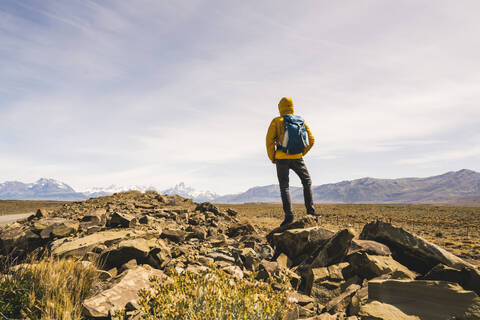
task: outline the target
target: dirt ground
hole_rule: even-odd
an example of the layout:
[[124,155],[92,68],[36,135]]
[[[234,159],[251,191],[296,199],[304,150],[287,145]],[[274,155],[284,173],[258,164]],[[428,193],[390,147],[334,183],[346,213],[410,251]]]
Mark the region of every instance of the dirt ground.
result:
[[[365,204],[316,204],[317,211],[323,215],[318,221],[322,225],[333,230],[338,230],[348,227],[354,229],[358,236],[366,223],[377,220],[385,221],[401,227],[408,231],[416,234],[440,246],[470,262],[480,265],[480,207],[421,205],[387,205]],[[267,231],[279,225],[283,219],[284,214],[280,204],[245,204],[237,205],[227,204],[218,206],[224,208],[231,208],[239,212],[241,218],[249,221]],[[296,204],[293,209],[297,217],[305,215],[305,209],[302,205]]]
[[7,215],[23,213],[35,213],[38,208],[54,208],[60,206],[65,202],[57,201],[52,201],[30,200],[0,200],[0,216]]

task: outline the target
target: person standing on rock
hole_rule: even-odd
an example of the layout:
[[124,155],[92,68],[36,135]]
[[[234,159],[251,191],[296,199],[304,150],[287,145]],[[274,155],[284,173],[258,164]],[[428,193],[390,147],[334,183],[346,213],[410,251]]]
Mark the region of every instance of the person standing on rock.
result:
[[283,97],[278,104],[280,115],[272,120],[267,132],[266,141],[267,154],[270,159],[276,166],[285,218],[281,225],[282,226],[293,222],[294,216],[291,205],[291,201],[289,191],[289,170],[291,169],[300,177],[303,187],[304,198],[307,214],[315,216],[321,216],[315,212],[311,185],[312,183],[311,178],[303,159],[303,156],[307,154],[314,144],[314,138],[309,128],[304,121],[302,117],[294,114],[294,106],[291,97]]

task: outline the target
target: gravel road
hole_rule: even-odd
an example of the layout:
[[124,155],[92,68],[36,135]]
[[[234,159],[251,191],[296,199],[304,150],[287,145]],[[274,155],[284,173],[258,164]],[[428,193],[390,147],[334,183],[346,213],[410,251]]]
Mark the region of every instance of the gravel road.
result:
[[18,214],[6,215],[0,216],[0,225],[2,225],[10,223],[20,219],[25,218],[32,214],[33,213],[24,213],[22,214]]

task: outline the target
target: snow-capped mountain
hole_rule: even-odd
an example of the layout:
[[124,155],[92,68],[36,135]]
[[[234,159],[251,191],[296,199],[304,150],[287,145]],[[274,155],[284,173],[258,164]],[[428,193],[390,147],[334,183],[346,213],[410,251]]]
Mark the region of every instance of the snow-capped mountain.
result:
[[211,201],[218,197],[218,195],[212,192],[208,191],[198,191],[182,182],[172,187],[164,190],[160,190],[152,186],[133,185],[129,186],[124,186],[112,185],[105,187],[96,187],[87,189],[82,191],[82,192],[89,197],[94,197],[106,195],[110,195],[114,193],[127,191],[134,190],[138,190],[144,192],[148,190],[153,190],[158,192],[162,194],[173,195],[178,195],[187,198],[192,198],[195,202]]
[[73,188],[63,182],[52,179],[42,178],[33,183],[25,183],[17,181],[8,181],[0,184],[0,199],[31,200],[80,200],[88,198],[84,194],[76,192]]
[[81,192],[89,197],[95,197],[107,195],[110,195],[114,193],[136,190],[143,192],[150,190],[158,191],[155,187],[151,186],[134,185],[126,186],[121,186],[112,184],[106,187],[94,187],[87,189],[86,189]]
[[161,191],[160,193],[169,195],[173,195],[175,194],[187,198],[191,198],[197,202],[212,201],[219,196],[218,194],[208,191],[198,191],[182,182],[171,188]]

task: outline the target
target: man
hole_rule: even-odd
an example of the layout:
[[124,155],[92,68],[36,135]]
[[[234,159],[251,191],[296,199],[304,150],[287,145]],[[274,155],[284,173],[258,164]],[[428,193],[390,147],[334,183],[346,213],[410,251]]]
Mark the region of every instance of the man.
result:
[[292,211],[289,190],[289,170],[292,169],[300,178],[303,186],[304,200],[307,213],[315,216],[319,216],[314,209],[310,175],[304,162],[303,157],[312,147],[314,143],[314,138],[308,126],[305,124],[306,132],[308,136],[308,143],[302,152],[293,154],[282,151],[282,141],[284,141],[285,127],[284,116],[290,115],[294,115],[294,107],[292,99],[288,97],[283,97],[280,101],[278,105],[280,116],[273,119],[268,129],[266,140],[266,145],[268,156],[273,163],[276,164],[277,174],[280,186],[281,196],[285,218],[281,225],[282,226],[293,222],[294,216]]

